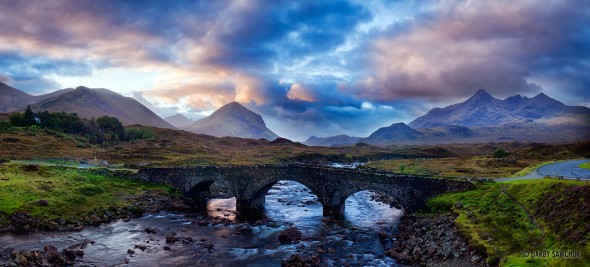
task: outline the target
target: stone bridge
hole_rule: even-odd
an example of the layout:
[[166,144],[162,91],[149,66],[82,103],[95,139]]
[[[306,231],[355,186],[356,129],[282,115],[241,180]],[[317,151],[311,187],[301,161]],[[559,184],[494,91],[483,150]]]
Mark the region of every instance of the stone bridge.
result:
[[430,197],[447,192],[462,191],[475,187],[471,182],[465,181],[398,174],[387,172],[346,169],[313,165],[295,164],[283,165],[227,166],[222,167],[212,166],[162,168],[142,168],[138,173],[139,178],[145,182],[167,184],[188,195],[194,196],[200,193],[209,192],[210,186],[214,183],[220,184],[230,192],[236,199],[236,208],[239,214],[244,215],[261,213],[265,200],[265,195],[274,184],[282,180],[295,181],[304,185],[314,193],[322,204],[324,216],[331,216],[339,218],[343,215],[345,200],[355,193],[366,190],[380,192],[390,196],[397,201],[398,206],[409,212],[420,210],[425,207],[426,201]]

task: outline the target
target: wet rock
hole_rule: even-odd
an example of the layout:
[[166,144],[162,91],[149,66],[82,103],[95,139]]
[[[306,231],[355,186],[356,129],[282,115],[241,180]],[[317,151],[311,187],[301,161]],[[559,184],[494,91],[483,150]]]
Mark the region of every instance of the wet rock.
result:
[[[471,255],[475,255],[481,253],[474,250],[468,250],[466,244],[458,234],[458,231],[454,223],[454,214],[442,215],[430,215],[416,216],[411,214],[403,218],[398,228],[398,233],[394,236],[397,240],[394,241],[391,249],[387,250],[384,255],[397,259],[399,263],[407,265],[423,265],[427,266],[448,265],[454,265],[460,262],[464,265],[483,265],[482,255],[479,255],[471,261]],[[452,263],[444,263],[447,261],[452,261]],[[479,260],[475,264],[474,260]]]
[[284,267],[313,267],[320,266],[321,261],[319,257],[315,256],[307,257],[300,254],[292,254],[289,259],[282,261],[281,266]]
[[163,249],[163,250],[168,251],[172,249],[168,246],[164,246]]
[[44,253],[48,263],[53,264],[59,265],[59,264],[63,263],[63,259],[54,246],[49,245],[44,247]]
[[149,234],[156,234],[157,232],[157,230],[155,228],[149,227],[145,229],[145,232]]
[[135,245],[134,248],[139,249],[142,251],[144,251],[149,248],[145,245],[139,244],[141,245]]
[[127,253],[132,255],[133,253],[134,255],[135,251],[131,249],[128,249]]
[[302,238],[302,234],[297,228],[293,227],[289,227],[279,233],[278,238],[281,244],[296,243]]
[[76,257],[76,254],[74,250],[68,249],[64,249],[62,253],[65,257],[66,260],[70,261],[74,261]]
[[177,241],[177,237],[174,235],[166,235],[166,243],[175,243]]

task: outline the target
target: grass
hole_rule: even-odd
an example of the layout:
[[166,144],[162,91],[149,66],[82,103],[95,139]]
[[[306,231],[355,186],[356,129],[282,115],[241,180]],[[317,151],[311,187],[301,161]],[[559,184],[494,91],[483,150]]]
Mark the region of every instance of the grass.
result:
[[[115,207],[120,208],[132,204],[133,199],[142,195],[147,191],[168,192],[168,188],[161,186],[149,185],[136,182],[97,174],[92,171],[65,167],[29,165],[10,163],[8,164],[0,164],[0,214],[9,215],[16,211],[28,211],[32,216],[45,217],[50,219],[63,218],[74,218],[82,216],[92,210],[100,210]],[[46,205],[39,205],[40,200],[47,201]]]
[[588,162],[586,163],[582,164],[578,167],[585,169],[590,169],[590,162]]
[[[479,185],[477,189],[465,192],[447,194],[430,199],[429,205],[433,211],[445,212],[451,210],[459,214],[456,221],[462,235],[468,239],[470,247],[487,251],[489,263],[498,263],[502,266],[590,266],[590,230],[590,211],[586,211],[588,204],[578,204],[590,201],[590,185],[584,182],[549,179],[539,180],[524,180],[501,183],[491,183]],[[524,251],[561,251],[570,249],[581,251],[582,257],[578,259],[536,258],[522,256]]]
[[509,159],[488,158],[480,156],[473,156],[471,157],[439,158],[423,159],[401,159],[372,161],[367,164],[366,167],[388,170],[396,172],[401,172],[409,174],[433,175],[452,176],[467,176],[490,177],[506,177],[511,176],[534,164],[535,161],[529,160],[520,160],[520,161]]

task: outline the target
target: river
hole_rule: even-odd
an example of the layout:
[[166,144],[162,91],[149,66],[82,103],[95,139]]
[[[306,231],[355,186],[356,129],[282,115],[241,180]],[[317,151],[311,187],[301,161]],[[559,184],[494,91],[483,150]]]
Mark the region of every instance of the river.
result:
[[[362,191],[346,199],[344,220],[334,221],[322,217],[322,206],[306,187],[296,182],[280,181],[271,188],[266,197],[264,218],[256,222],[237,221],[235,217],[235,198],[208,200],[207,212],[192,214],[157,213],[130,220],[113,222],[96,227],[88,227],[78,232],[0,233],[0,251],[18,250],[43,250],[44,245],[53,245],[60,250],[89,240],[93,242],[84,245],[85,256],[76,260],[76,266],[280,266],[281,261],[296,253],[304,254],[319,253],[325,265],[340,266],[348,264],[355,266],[391,266],[396,264],[392,259],[382,256],[383,250],[390,240],[381,240],[378,235],[382,230],[391,233],[399,221],[402,211],[372,200],[372,192]],[[296,244],[281,244],[276,236],[288,227],[295,227],[302,232],[302,241]],[[166,244],[166,235],[176,234],[177,242]],[[155,228],[157,233],[146,233],[145,228]],[[217,217],[224,219],[211,219]]]

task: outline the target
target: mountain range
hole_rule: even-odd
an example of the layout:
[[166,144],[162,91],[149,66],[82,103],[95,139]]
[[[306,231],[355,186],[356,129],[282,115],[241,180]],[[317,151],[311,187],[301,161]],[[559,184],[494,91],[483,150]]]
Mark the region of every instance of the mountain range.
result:
[[435,108],[431,110],[425,115],[416,119],[408,125],[413,128],[429,128],[441,126],[457,125],[470,126],[494,126],[506,124],[532,123],[555,124],[570,122],[574,122],[590,115],[590,109],[583,107],[568,106],[541,93],[531,99],[520,95],[516,95],[503,100],[497,99],[492,96],[484,90],[480,88],[472,97],[461,103],[448,106],[444,108]]
[[[435,108],[408,124],[400,123],[395,123],[389,126],[380,128],[367,137],[355,142],[375,145],[408,144],[427,144],[512,141],[545,142],[564,142],[590,140],[590,109],[578,106],[568,106],[542,93],[532,98],[516,95],[502,100],[495,98],[485,91],[480,89],[471,97],[463,102],[442,108]],[[327,146],[334,146],[340,143],[330,141],[336,137],[314,138],[312,143],[305,143],[310,145]]]
[[[517,95],[502,99],[495,98],[485,91],[480,89],[470,98],[462,102],[442,108],[435,108],[408,124],[394,123],[389,126],[380,128],[365,138],[342,135],[320,138],[312,136],[303,143],[310,146],[345,146],[361,143],[384,146],[394,144],[426,144],[513,141],[546,142],[570,142],[590,139],[590,109],[578,106],[568,106],[542,93],[530,98]],[[63,89],[48,94],[33,96],[0,82],[0,113],[7,113],[22,110],[29,104],[34,111],[44,111],[76,113],[83,118],[106,116],[116,117],[126,125],[135,124],[172,129],[176,128],[196,133],[220,137],[225,136],[273,140],[280,137],[266,126],[262,116],[235,102],[224,105],[209,116],[195,122],[179,114],[163,119],[136,100],[105,89],[92,89],[81,86],[74,89]]]
[[330,137],[320,138],[313,136],[310,137],[305,141],[302,143],[308,146],[345,146],[354,144],[359,141],[362,137],[353,137],[343,134],[339,135]]
[[253,112],[237,102],[233,102],[223,106],[214,112],[209,116],[199,120],[184,129],[191,132],[210,135],[218,137],[231,136],[258,139],[266,139],[271,141],[280,137],[268,128],[260,115]]

